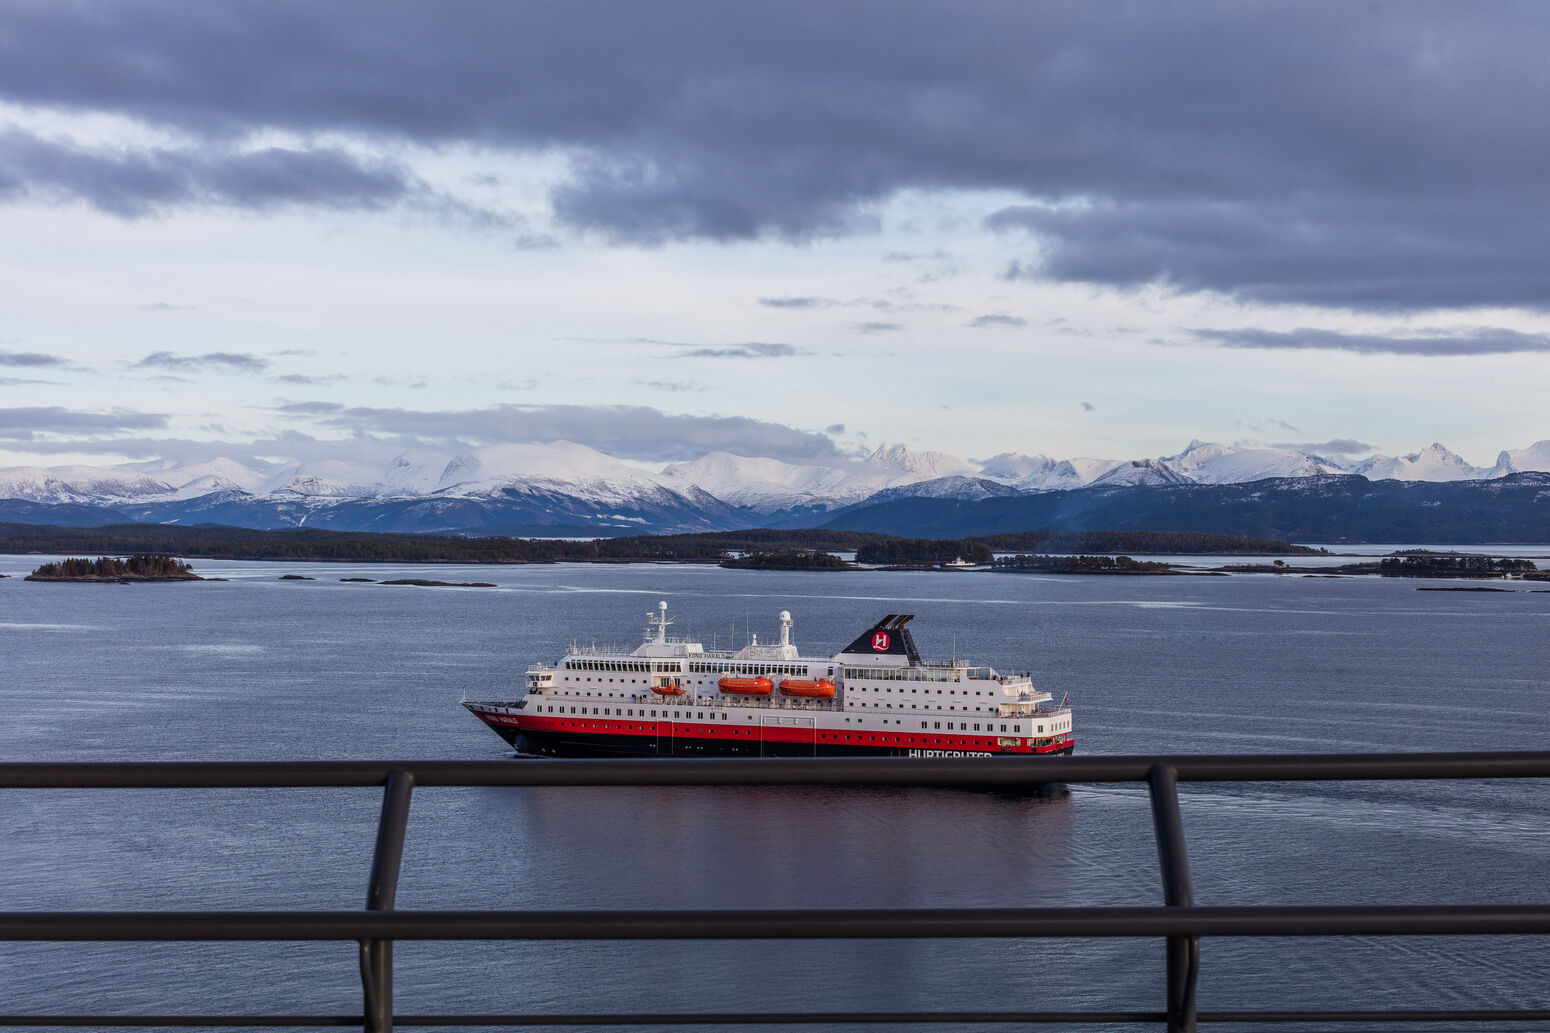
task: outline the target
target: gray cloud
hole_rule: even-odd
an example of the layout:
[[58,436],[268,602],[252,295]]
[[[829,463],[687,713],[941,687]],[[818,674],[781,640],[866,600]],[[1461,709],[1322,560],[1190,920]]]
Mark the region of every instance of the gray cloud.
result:
[[673,415],[644,406],[502,405],[477,410],[441,411],[348,407],[326,402],[299,402],[277,407],[282,414],[313,419],[324,427],[379,439],[390,438],[401,444],[432,444],[451,448],[500,443],[570,440],[621,458],[661,461],[692,459],[716,450],[797,461],[834,458],[840,455],[829,436],[745,417]]
[[682,357],[701,358],[768,358],[792,356],[804,353],[790,344],[761,342],[749,342],[725,347],[704,347],[687,350],[680,353]]
[[1252,329],[1238,330],[1218,330],[1198,329],[1190,332],[1200,341],[1228,348],[1257,349],[1314,349],[1347,351],[1362,354],[1389,354],[1421,357],[1466,356],[1528,352],[1550,352],[1550,333],[1528,333],[1498,327],[1477,327],[1446,331],[1432,331],[1413,334],[1359,334],[1301,328],[1287,332]]
[[80,200],[106,213],[125,218],[139,218],[178,205],[209,204],[264,211],[291,204],[342,209],[379,209],[406,198],[422,189],[404,170],[384,161],[366,165],[342,151],[324,148],[306,151],[277,148],[242,152],[211,146],[201,150],[156,148],[139,151],[96,151],[11,129],[0,134],[0,199],[39,196],[51,200]]
[[[1010,264],[1005,279],[1081,281],[1125,289],[1153,284],[1181,292],[1219,291],[1247,301],[1308,304],[1356,310],[1393,311],[1496,305],[1550,308],[1544,277],[1532,264],[1546,246],[1520,211],[1499,197],[1471,197],[1446,206],[1434,198],[1402,200],[1354,193],[1318,198],[1118,202],[1071,208],[1015,207],[998,211],[986,221],[994,229],[1023,228],[1037,236],[1043,259]],[[1533,207],[1548,201],[1522,192],[1514,203]]]
[[866,334],[885,333],[903,330],[903,325],[898,323],[878,321],[869,321],[853,324],[853,329],[859,333]]
[[36,434],[78,435],[111,434],[124,431],[159,429],[167,424],[167,415],[119,409],[106,413],[88,412],[54,406],[47,407],[0,408],[0,438],[15,441],[32,441]]
[[1026,326],[1027,320],[1021,317],[999,314],[980,315],[964,325],[974,328],[1009,327],[1014,328]]
[[345,441],[320,439],[293,430],[279,435],[249,440],[200,440],[144,436],[110,437],[91,439],[34,439],[27,442],[26,451],[41,454],[74,454],[84,452],[130,458],[134,460],[159,459],[181,462],[196,462],[219,458],[229,458],[258,469],[274,467],[273,457],[282,456],[299,461],[336,460],[345,454],[359,461],[385,463],[402,451],[402,445],[354,437]]
[[1278,443],[1273,447],[1292,449],[1310,453],[1344,455],[1360,454],[1375,451],[1377,446],[1350,439],[1332,439],[1324,442],[1288,442]]
[[57,356],[35,352],[16,352],[0,350],[0,366],[19,368],[55,368],[67,365],[66,360]]
[[349,379],[346,375],[340,374],[313,376],[293,373],[275,376],[271,378],[274,382],[291,386],[326,386],[343,382]]
[[1085,411],[1090,412],[1095,411],[1095,406],[1089,402],[1084,401],[1079,403],[1081,408]]
[[146,356],[135,364],[135,368],[150,368],[191,372],[215,372],[255,374],[264,372],[270,365],[269,361],[248,353],[211,352],[198,355],[180,355],[165,351],[157,351]]
[[831,299],[813,296],[797,296],[793,297],[762,297],[758,299],[758,303],[763,306],[784,309],[808,309],[839,304]]
[[[1536,217],[1550,203],[1550,135],[1531,131],[1550,104],[1550,21],[1535,4],[1235,5],[1203,0],[1112,10],[1071,0],[958,8],[936,3],[794,5],[768,0],[732,5],[602,0],[583,18],[559,0],[513,4],[393,5],[275,0],[261,4],[143,0],[121,7],[39,3],[11,5],[0,42],[0,98],[17,105],[112,112],[202,139],[201,150],[88,153],[69,145],[13,137],[0,164],[0,194],[53,193],[126,214],[209,199],[261,208],[282,202],[369,208],[391,203],[414,188],[409,171],[326,150],[248,154],[232,146],[266,131],[351,134],[392,154],[398,141],[568,156],[571,173],[551,199],[561,221],[623,241],[804,239],[868,228],[877,204],[903,191],[999,191],[1026,199],[991,220],[1036,237],[1014,274],[1128,287],[1153,283],[1250,299],[1384,310],[1489,305],[1548,306],[1546,244]],[[886,16],[887,46],[860,47]]]
[[163,312],[188,311],[197,308],[197,306],[179,305],[163,302],[154,302],[137,306],[140,311],[153,312]]
[[309,401],[284,404],[278,407],[279,411],[290,415],[305,416],[330,416],[343,413],[347,407],[340,403],[317,401]]

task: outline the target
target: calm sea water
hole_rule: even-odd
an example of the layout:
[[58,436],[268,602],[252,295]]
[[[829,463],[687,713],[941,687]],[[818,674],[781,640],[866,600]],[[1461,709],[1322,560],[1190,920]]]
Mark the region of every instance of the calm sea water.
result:
[[[803,651],[831,654],[884,612],[913,612],[921,650],[1032,671],[1039,686],[1072,697],[1080,753],[1543,749],[1550,740],[1550,594],[1417,593],[1419,582],[1291,577],[1071,578],[978,573],[771,573],[668,566],[420,567],[196,562],[197,570],[230,582],[159,585],[41,585],[0,579],[0,756],[12,760],[502,758],[506,747],[456,702],[518,688],[529,662],[556,659],[571,642],[634,644],[647,610],[668,599],[679,631],[720,645],[776,635],[778,611],[790,609]],[[785,789],[422,789],[415,794],[399,906],[407,908],[967,906],[1160,903],[1161,894],[1145,793],[1126,787],[1079,786],[1046,798],[925,790]],[[817,942],[398,946],[397,1005],[401,1013],[460,1011],[1160,1008],[1163,951],[1159,942]],[[352,908],[363,904],[378,791],[8,791],[0,794],[0,909]],[[1200,903],[1547,902],[1550,879],[1550,785],[1440,783],[1184,787],[1181,797]],[[149,945],[0,945],[0,1012],[358,1012],[354,945]],[[1200,1007],[1550,1007],[1550,950],[1526,939],[1206,941]],[[497,581],[497,589],[433,589],[340,583],[347,576]],[[46,557],[0,557],[0,573],[23,575]]]

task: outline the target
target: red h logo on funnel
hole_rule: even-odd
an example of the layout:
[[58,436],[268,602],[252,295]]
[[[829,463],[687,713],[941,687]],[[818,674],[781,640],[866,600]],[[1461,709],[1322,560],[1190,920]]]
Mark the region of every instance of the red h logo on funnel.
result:
[[872,648],[876,651],[880,652],[887,651],[891,643],[891,639],[888,633],[879,631],[874,634],[872,640]]

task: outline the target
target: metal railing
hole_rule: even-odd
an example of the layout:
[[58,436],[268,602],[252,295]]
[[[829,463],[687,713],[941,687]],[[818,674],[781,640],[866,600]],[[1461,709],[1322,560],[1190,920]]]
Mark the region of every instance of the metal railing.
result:
[[[1200,937],[1372,936],[1550,934],[1550,904],[1218,907],[1195,905],[1177,791],[1177,783],[1550,778],[1550,752],[1512,753],[920,759],[449,761],[225,763],[0,763],[0,788],[168,788],[385,787],[365,908],[359,911],[0,912],[0,941],[358,941],[364,1008],[360,1015],[44,1015],[0,1015],[2,1026],[360,1026],[368,1033],[389,1033],[394,1026],[518,1026],[751,1024],[1150,1023],[1190,1032],[1200,1023],[1357,1022],[1550,1023],[1550,1008],[1478,1010],[1197,1011]],[[447,786],[593,786],[864,785],[1028,788],[1053,784],[1142,782],[1148,787],[1163,887],[1162,907],[529,911],[395,911],[394,903],[413,788]],[[395,940],[563,940],[1158,937],[1166,942],[1166,1006],[1162,1011],[878,1012],[394,1015],[392,1002],[393,944]]]

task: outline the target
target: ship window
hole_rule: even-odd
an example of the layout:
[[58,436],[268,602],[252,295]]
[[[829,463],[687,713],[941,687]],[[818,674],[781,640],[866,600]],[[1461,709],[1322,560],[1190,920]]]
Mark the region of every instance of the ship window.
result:
[[974,731],[979,731],[980,729],[980,725],[976,723],[973,727]]
[[923,730],[927,728],[927,722],[923,721],[921,723],[921,727]]
[[940,726],[940,722],[935,722],[934,725],[934,729],[940,729],[941,725]]

